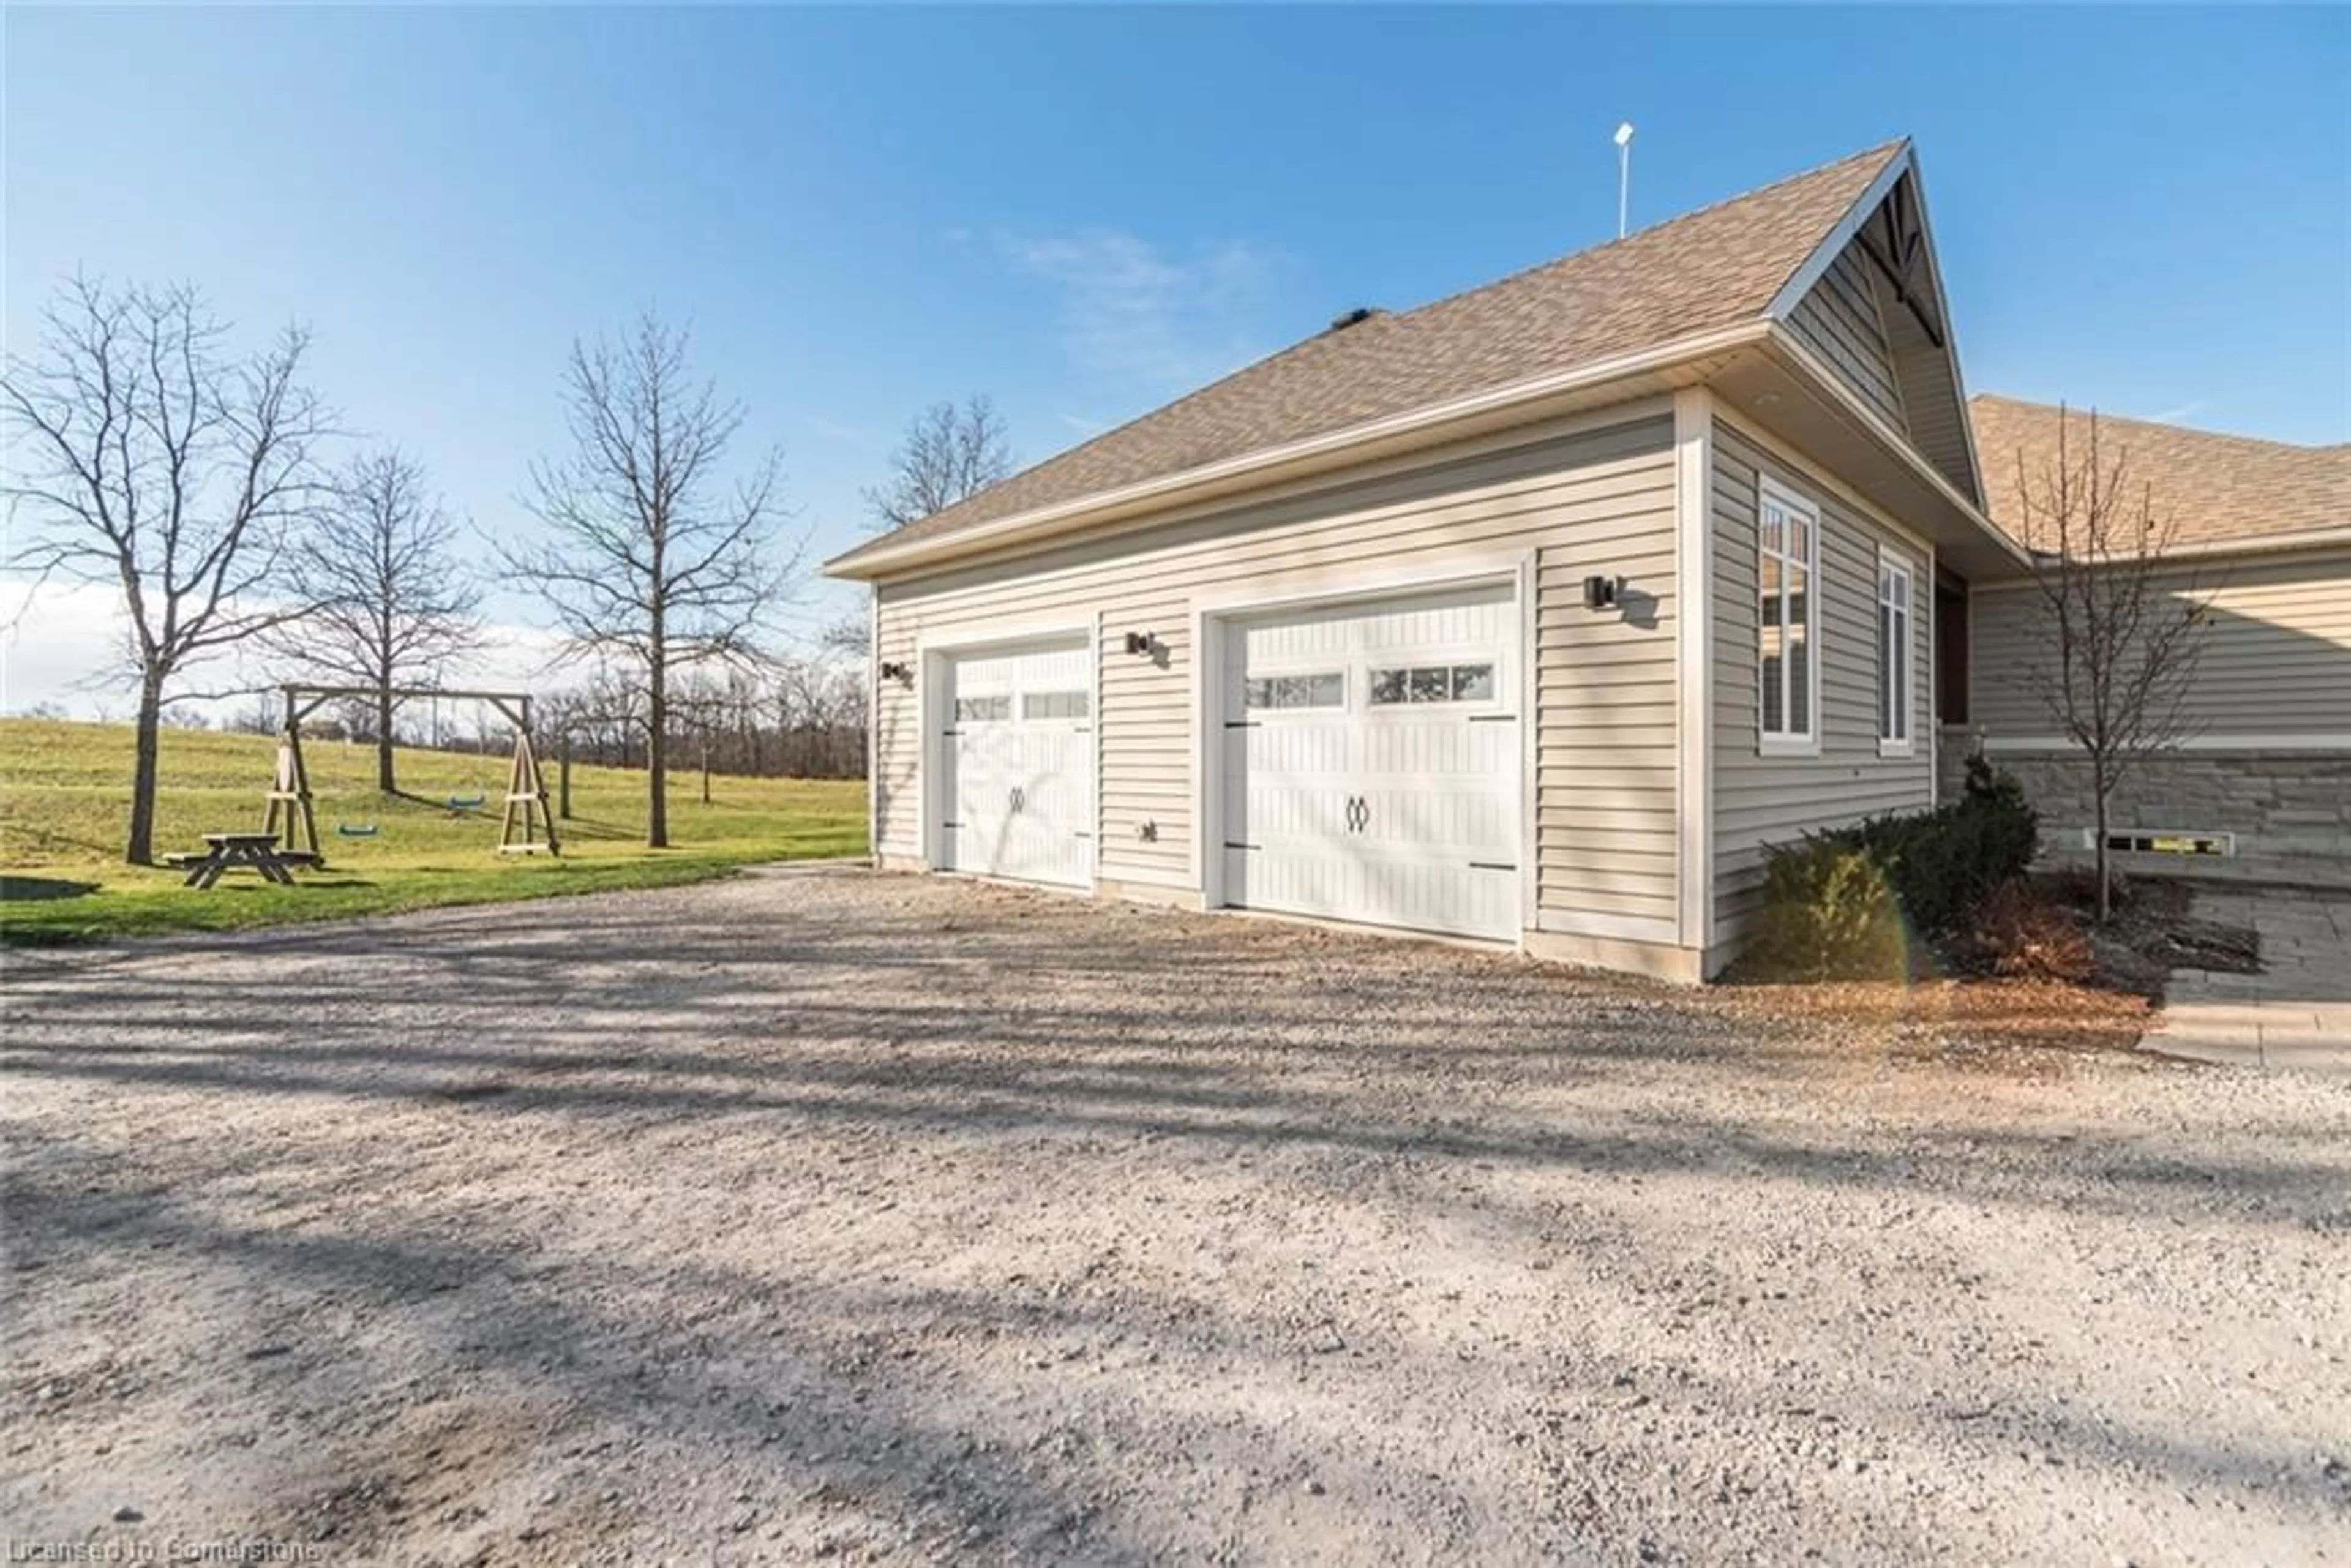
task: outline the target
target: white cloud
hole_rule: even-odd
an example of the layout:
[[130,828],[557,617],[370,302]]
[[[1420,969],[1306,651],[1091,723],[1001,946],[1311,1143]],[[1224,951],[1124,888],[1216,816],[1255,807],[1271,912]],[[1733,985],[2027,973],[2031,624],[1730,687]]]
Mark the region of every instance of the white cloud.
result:
[[0,582],[0,710],[20,712],[38,705],[54,704],[83,716],[128,714],[136,688],[124,672],[129,628],[119,590],[99,585],[52,581],[37,588],[22,579]]
[[1058,332],[1062,347],[1082,369],[1123,392],[1164,395],[1202,383],[1260,354],[1254,326],[1285,258],[1279,249],[1241,240],[1199,245],[1179,257],[1124,230],[1095,229],[1060,235],[997,235],[998,252],[1017,271],[1051,285],[1058,294]]

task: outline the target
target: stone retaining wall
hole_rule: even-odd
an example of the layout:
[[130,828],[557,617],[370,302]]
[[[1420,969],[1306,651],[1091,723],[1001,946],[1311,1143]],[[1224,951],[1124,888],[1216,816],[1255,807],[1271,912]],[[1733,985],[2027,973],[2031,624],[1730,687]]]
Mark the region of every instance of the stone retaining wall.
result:
[[[2235,833],[2234,857],[2124,854],[2117,861],[2127,871],[2336,886],[2351,885],[2351,754],[2261,750],[2232,752],[2198,750],[2141,759],[2115,795],[2110,810],[2111,827]],[[2044,841],[2053,856],[2068,858],[2083,852],[2081,832],[2095,821],[2087,765],[2070,754],[1994,752],[1996,765],[2018,779],[2042,816]],[[1980,731],[1948,727],[1941,733],[1938,763],[1945,800],[1952,798],[1962,785],[1966,758],[1981,743]]]

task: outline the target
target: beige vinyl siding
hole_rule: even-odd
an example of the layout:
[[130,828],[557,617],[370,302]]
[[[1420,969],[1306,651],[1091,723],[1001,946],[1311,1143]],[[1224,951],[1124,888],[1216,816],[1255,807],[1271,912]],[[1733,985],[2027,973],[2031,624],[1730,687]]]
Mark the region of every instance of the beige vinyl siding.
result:
[[[1733,939],[1759,903],[1764,845],[1793,841],[1804,832],[1883,812],[1926,808],[1932,800],[1931,645],[1932,570],[1925,551],[1873,522],[1815,480],[1805,468],[1768,455],[1725,421],[1715,431],[1712,506],[1715,532],[1715,941]],[[1762,756],[1758,746],[1757,500],[1760,470],[1818,506],[1821,526],[1819,757]],[[1877,732],[1876,584],[1880,545],[1909,560],[1914,580],[1912,755],[1880,757]]]
[[1791,312],[1787,323],[1789,330],[1812,349],[1898,433],[1909,429],[1874,278],[1855,246],[1849,245]]
[[[2284,556],[2209,558],[2166,578],[2165,588],[2185,601],[2210,601],[2204,643],[2185,712],[2201,737],[2331,736],[2351,734],[2351,550]],[[1990,737],[2054,736],[2058,727],[2023,672],[2032,664],[2055,660],[2054,641],[2038,588],[2022,583],[1978,586],[1973,591],[1973,645],[1977,652],[1970,717]]]
[[[1646,417],[1583,434],[1495,439],[1413,469],[1059,547],[1020,557],[880,585],[880,658],[912,662],[923,636],[952,638],[1017,622],[1077,622],[1100,613],[1099,874],[1102,880],[1195,889],[1194,600],[1301,585],[1343,591],[1350,576],[1467,552],[1537,550],[1538,882],[1544,908],[1670,916],[1674,901],[1674,577],[1670,420]],[[913,858],[922,853],[916,691],[884,683],[876,706],[880,841],[883,854]],[[1600,573],[1628,578],[1629,612],[1597,614],[1581,609],[1582,577]],[[1151,658],[1124,653],[1127,632],[1151,632],[1160,646]]]
[[1907,429],[1911,444],[1964,495],[1978,495],[1978,477],[1970,454],[1970,434],[1956,362],[1949,350],[1935,342],[1907,307],[1893,299],[1890,287],[1879,280],[1890,349],[1907,422]]

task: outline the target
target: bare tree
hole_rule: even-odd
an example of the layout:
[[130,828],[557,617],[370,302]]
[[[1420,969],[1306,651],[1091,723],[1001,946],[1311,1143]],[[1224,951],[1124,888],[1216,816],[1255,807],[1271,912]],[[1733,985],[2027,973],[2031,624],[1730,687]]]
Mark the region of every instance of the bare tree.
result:
[[395,687],[427,684],[449,662],[480,646],[479,591],[451,549],[456,526],[428,489],[423,465],[394,449],[356,455],[338,476],[319,520],[288,551],[287,577],[298,600],[313,607],[310,614],[270,632],[265,643],[308,677],[325,684],[363,686],[373,692],[371,723],[376,745],[379,789],[396,792],[394,749]]
[[2169,558],[2177,521],[2156,507],[2151,491],[2132,476],[2127,448],[2107,450],[2095,413],[2087,415],[2077,440],[2072,413],[2061,409],[2055,454],[2034,474],[2019,454],[2020,534],[2032,555],[2032,576],[2045,611],[2046,651],[2026,655],[2017,673],[2084,757],[2092,788],[2098,921],[2110,918],[2112,894],[2107,841],[2111,802],[2116,790],[2147,756],[2170,748],[2195,733],[2186,702],[2201,655],[2210,590]]
[[[933,404],[909,423],[899,445],[890,455],[886,483],[862,490],[871,531],[885,531],[919,520],[967,498],[1008,476],[1016,466],[1004,422],[987,395],[973,394],[960,406],[947,401]],[[820,629],[817,641],[822,650],[865,658],[868,649],[868,626],[865,618],[845,614]]]
[[785,601],[800,551],[775,556],[781,455],[773,450],[729,486],[720,474],[727,446],[743,423],[741,405],[719,402],[710,382],[695,381],[688,368],[688,335],[646,314],[619,343],[575,344],[562,385],[573,450],[566,460],[535,464],[528,505],[549,530],[546,544],[504,552],[509,570],[542,585],[573,653],[616,655],[643,672],[649,780],[647,843],[657,848],[668,845],[666,799],[670,679],[675,673],[714,664],[756,662],[770,613]]
[[191,695],[171,687],[194,664],[281,623],[302,608],[279,597],[277,573],[287,532],[317,502],[313,449],[328,430],[319,403],[297,382],[308,335],[289,327],[268,350],[242,360],[226,355],[227,330],[191,287],[116,287],[80,276],[66,283],[46,308],[37,358],[8,358],[0,402],[25,457],[5,477],[12,517],[29,512],[28,541],[13,563],[40,575],[120,586],[138,689],[131,805],[123,853],[132,864],[152,862],[160,724],[167,704]]
[[852,613],[843,615],[824,625],[818,633],[817,642],[819,649],[825,653],[853,657],[862,662],[870,655],[871,624],[868,617]]
[[987,397],[975,394],[960,406],[945,402],[931,405],[909,423],[901,444],[889,458],[890,471],[885,484],[862,491],[871,514],[870,526],[876,531],[902,527],[944,509],[1008,476],[1014,467],[1004,423]]

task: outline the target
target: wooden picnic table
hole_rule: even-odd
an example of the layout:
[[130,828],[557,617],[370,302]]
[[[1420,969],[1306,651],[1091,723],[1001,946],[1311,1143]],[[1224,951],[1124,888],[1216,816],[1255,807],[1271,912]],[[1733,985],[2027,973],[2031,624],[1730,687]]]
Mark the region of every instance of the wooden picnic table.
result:
[[266,881],[287,887],[294,884],[290,871],[296,867],[317,863],[320,857],[314,854],[279,850],[275,831],[212,832],[201,835],[209,847],[206,852],[171,857],[173,863],[188,870],[183,885],[209,890],[227,870],[241,867],[255,870]]

